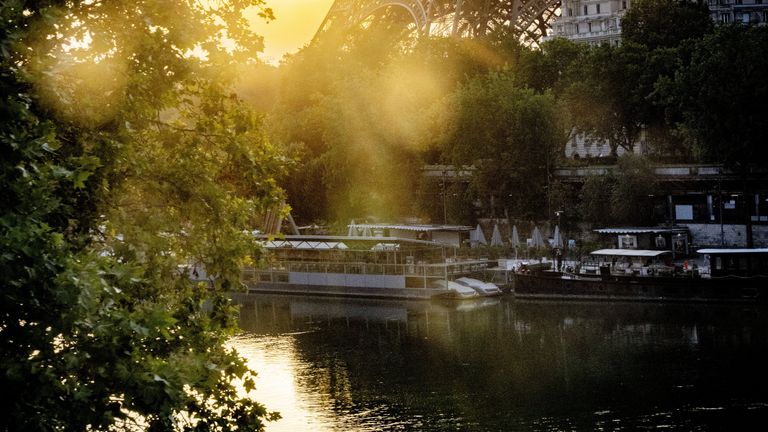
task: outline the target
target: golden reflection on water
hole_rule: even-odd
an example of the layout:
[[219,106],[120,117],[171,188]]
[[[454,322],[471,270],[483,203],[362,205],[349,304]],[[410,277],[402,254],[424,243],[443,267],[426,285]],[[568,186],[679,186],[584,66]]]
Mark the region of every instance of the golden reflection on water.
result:
[[[257,337],[245,335],[233,338],[230,344],[248,361],[248,366],[258,374],[255,381],[257,388],[248,395],[263,404],[270,411],[278,411],[282,416],[281,420],[267,424],[266,431],[273,432],[288,431],[292,432],[308,430],[315,431],[329,431],[341,429],[335,423],[332,402],[327,394],[308,391],[300,385],[301,377],[309,373],[307,364],[299,358],[295,345],[295,341],[291,335],[265,336]],[[346,424],[343,430],[350,430]]]

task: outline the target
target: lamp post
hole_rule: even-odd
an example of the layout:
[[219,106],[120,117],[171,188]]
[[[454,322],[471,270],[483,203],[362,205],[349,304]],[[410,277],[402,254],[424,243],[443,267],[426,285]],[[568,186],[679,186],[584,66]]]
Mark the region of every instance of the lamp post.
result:
[[446,197],[447,193],[446,188],[446,177],[447,171],[443,169],[442,174],[442,183],[441,181],[442,189],[442,193],[444,225],[447,225],[447,212]]
[[724,229],[723,214],[723,210],[724,202],[723,204],[722,183],[722,174],[720,173],[718,180],[718,207],[720,224],[721,246],[722,248],[725,245],[724,240]]

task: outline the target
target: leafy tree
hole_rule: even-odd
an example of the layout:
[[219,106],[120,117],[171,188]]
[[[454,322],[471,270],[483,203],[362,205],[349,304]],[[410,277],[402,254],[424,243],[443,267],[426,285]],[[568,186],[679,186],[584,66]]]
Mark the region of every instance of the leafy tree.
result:
[[647,159],[627,153],[618,159],[617,169],[613,177],[610,200],[612,222],[616,224],[622,224],[645,225],[649,223],[651,218],[651,204],[649,196],[654,193],[656,180],[654,170]]
[[768,28],[735,25],[718,27],[716,31],[690,46],[690,56],[681,58],[681,65],[674,77],[660,82],[658,86],[666,97],[667,110],[679,113],[682,119],[679,125],[679,132],[693,144],[704,161],[724,163],[729,168],[741,171],[754,167],[765,167],[768,154],[765,143],[768,138],[766,129],[762,127],[768,111],[765,101],[768,96],[768,85],[764,79],[764,73],[768,68]]
[[582,220],[590,222],[597,225],[603,225],[611,222],[610,215],[611,191],[612,177],[609,175],[604,176],[592,175],[586,178],[579,194],[580,199],[577,208]]
[[673,48],[679,46],[684,40],[697,39],[712,31],[714,26],[710,14],[707,2],[699,0],[635,0],[622,19],[622,38],[624,42],[642,45],[651,50],[658,48]]
[[651,222],[652,203],[649,197],[655,190],[655,176],[653,168],[647,159],[633,155],[629,154],[620,157],[616,166],[612,171],[604,175],[596,175],[587,177],[580,193],[580,201],[577,207],[582,219],[597,225],[644,225]]
[[[3,289],[0,295],[0,382],[6,414],[0,420],[0,430],[75,430],[112,428],[162,430],[258,430],[274,415],[238,392],[233,381],[241,379],[246,390],[253,386],[252,375],[236,352],[223,346],[236,327],[235,310],[222,294],[239,284],[239,266],[255,251],[249,230],[253,213],[281,199],[273,178],[282,171],[283,157],[264,137],[260,120],[228,90],[236,63],[252,61],[262,42],[249,32],[241,13],[246,6],[261,6],[264,17],[272,14],[260,1],[205,4],[183,0],[160,2],[147,0],[132,2],[11,2],[2,7],[0,27],[0,149],[1,153],[0,274]],[[189,266],[201,265],[214,278],[210,288],[191,283]]]
[[544,42],[539,50],[522,50],[520,62],[516,69],[521,84],[541,92],[551,89],[557,94],[561,93],[567,86],[584,78],[580,73],[579,64],[584,61],[589,51],[589,46],[561,38],[556,38],[551,40]]
[[570,115],[571,120],[576,130],[586,133],[595,138],[608,140],[611,150],[612,156],[617,156],[619,147],[632,153],[639,138],[643,125],[642,109],[649,103],[645,100],[647,86],[638,86],[646,76],[644,69],[645,51],[631,46],[615,47],[605,45],[591,48],[576,67],[578,72],[573,74],[561,95],[561,99]]
[[494,74],[471,81],[448,99],[447,104],[452,107],[439,122],[444,126],[440,139],[448,162],[456,166],[462,166],[471,163],[476,169],[471,187],[477,199],[482,200],[485,214],[503,214],[505,207],[511,215],[522,218],[547,216],[545,189],[547,177],[556,156],[561,150],[563,135],[560,131],[555,101],[550,93],[538,94],[531,90],[517,87],[511,74]]
[[[381,52],[375,55],[356,46],[343,50],[327,41],[305,48],[283,65],[283,85],[280,104],[273,118],[274,128],[281,142],[292,143],[301,150],[301,158],[295,169],[283,180],[296,218],[308,222],[319,219],[345,219],[372,216],[391,218],[413,214],[423,160],[436,148],[434,138],[441,126],[428,120],[446,108],[439,102],[471,74],[491,67],[480,59],[468,56],[470,42],[451,39],[428,39],[418,43],[409,50],[376,48]],[[486,46],[484,42],[475,42],[471,47]],[[354,43],[369,43],[366,37]]]

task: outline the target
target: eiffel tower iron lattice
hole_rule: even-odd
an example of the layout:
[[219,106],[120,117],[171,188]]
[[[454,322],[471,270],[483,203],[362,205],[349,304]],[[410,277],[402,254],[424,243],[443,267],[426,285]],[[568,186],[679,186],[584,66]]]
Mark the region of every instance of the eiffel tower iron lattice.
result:
[[322,38],[329,33],[347,30],[356,26],[366,27],[377,23],[399,28],[407,33],[419,36],[439,36],[478,37],[503,28],[518,34],[524,43],[530,45],[538,45],[542,37],[546,35],[550,27],[550,22],[557,16],[561,4],[561,0],[335,0],[315,36],[315,40]]

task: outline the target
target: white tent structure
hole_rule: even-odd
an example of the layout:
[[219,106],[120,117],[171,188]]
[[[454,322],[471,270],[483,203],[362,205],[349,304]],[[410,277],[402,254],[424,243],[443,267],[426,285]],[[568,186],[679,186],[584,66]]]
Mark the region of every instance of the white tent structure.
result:
[[511,234],[510,243],[513,248],[514,248],[515,254],[515,258],[517,258],[518,250],[519,245],[520,247],[520,242],[518,230],[516,226],[517,225],[513,225]]
[[370,237],[372,236],[372,232],[369,226],[367,225],[365,226],[364,226],[362,234],[363,237]]
[[518,230],[516,226],[517,225],[513,225],[510,242],[512,247],[516,248],[520,246],[520,242]]
[[497,223],[494,227],[490,243],[491,246],[502,246],[503,244],[502,238]]
[[348,231],[347,236],[351,237],[357,235],[357,230],[355,221],[354,218],[348,226]]
[[562,249],[563,247],[563,242],[560,231],[559,226],[555,226],[555,228],[553,236],[553,247],[556,248]]
[[532,232],[531,237],[531,247],[544,247],[545,243],[538,227],[535,226]]
[[488,244],[483,232],[481,226],[478,224],[475,230],[470,233],[470,242],[473,247],[479,244],[486,245]]

